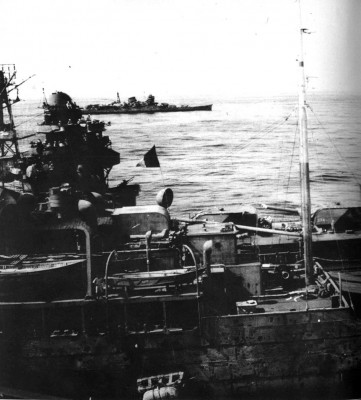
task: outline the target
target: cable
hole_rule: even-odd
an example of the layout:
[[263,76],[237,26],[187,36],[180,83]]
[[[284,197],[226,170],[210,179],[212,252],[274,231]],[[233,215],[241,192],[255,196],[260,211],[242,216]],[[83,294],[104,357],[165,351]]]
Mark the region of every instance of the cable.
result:
[[348,170],[353,177],[356,182],[360,187],[361,185],[361,181],[358,180],[358,179],[353,172],[351,168],[348,164],[346,160],[342,155],[335,145],[332,139],[329,134],[328,134],[326,129],[310,105],[307,105],[308,107],[311,111],[319,124],[324,132],[327,136],[335,150],[339,156],[341,160],[342,161],[343,161],[348,169]]

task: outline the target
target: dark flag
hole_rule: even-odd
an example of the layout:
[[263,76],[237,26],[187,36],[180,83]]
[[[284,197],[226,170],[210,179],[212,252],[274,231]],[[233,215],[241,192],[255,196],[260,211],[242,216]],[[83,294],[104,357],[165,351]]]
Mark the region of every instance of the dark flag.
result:
[[139,167],[156,168],[160,167],[160,164],[157,156],[155,144],[143,157],[143,159],[135,166]]

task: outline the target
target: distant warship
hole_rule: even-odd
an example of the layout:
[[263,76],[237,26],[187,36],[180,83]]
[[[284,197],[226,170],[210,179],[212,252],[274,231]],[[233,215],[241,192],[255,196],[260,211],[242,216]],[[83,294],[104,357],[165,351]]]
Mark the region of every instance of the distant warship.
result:
[[119,93],[117,93],[117,101],[107,105],[93,104],[86,106],[83,110],[84,113],[93,114],[131,114],[146,113],[150,114],[160,112],[179,112],[202,111],[212,111],[212,104],[195,106],[184,105],[178,106],[165,103],[160,103],[155,102],[155,97],[150,94],[145,102],[141,102],[136,99],[136,97],[130,97],[127,102],[120,102]]

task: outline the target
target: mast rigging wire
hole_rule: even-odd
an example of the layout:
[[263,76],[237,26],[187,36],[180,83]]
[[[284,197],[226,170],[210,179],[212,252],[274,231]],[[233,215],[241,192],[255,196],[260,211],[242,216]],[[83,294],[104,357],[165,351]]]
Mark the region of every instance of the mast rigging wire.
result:
[[340,158],[341,161],[343,161],[347,168],[350,173],[356,182],[360,187],[361,183],[360,181],[353,172],[351,168],[334,143],[334,142],[331,137],[328,133],[325,127],[316,114],[313,109],[310,105],[307,105],[310,110],[318,123],[328,138],[336,152]]

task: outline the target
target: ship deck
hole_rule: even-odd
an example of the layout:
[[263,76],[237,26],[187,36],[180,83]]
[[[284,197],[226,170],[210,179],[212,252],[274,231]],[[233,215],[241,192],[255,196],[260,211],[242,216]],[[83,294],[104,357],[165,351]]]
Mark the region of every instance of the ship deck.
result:
[[[331,232],[313,233],[312,235],[312,239],[314,243],[318,243],[338,241],[353,240],[360,240],[361,236],[361,231],[353,231],[348,233],[346,232],[339,232],[335,233]],[[270,235],[266,236],[256,235],[256,242],[258,246],[278,245],[294,243],[298,244],[300,242],[301,238],[294,237],[294,232],[290,232],[289,236],[285,234],[279,235]]]
[[329,309],[338,307],[339,301],[339,296],[333,297],[327,297],[323,298],[315,295],[310,291],[307,296],[304,290],[300,291],[291,292],[280,297],[279,295],[273,295],[259,296],[254,298],[257,302],[258,309],[263,309],[265,313],[290,312],[295,312],[306,311],[316,309]]
[[107,298],[93,299],[78,298],[61,300],[54,300],[50,302],[42,301],[7,302],[0,302],[0,309],[9,308],[21,308],[25,309],[30,308],[47,308],[62,307],[85,306],[96,303],[100,304],[108,302],[113,304],[117,303],[121,304],[159,302],[174,302],[196,300],[202,296],[196,292],[187,292],[185,293],[175,293],[147,294],[137,294],[126,296],[116,296],[112,295]]

